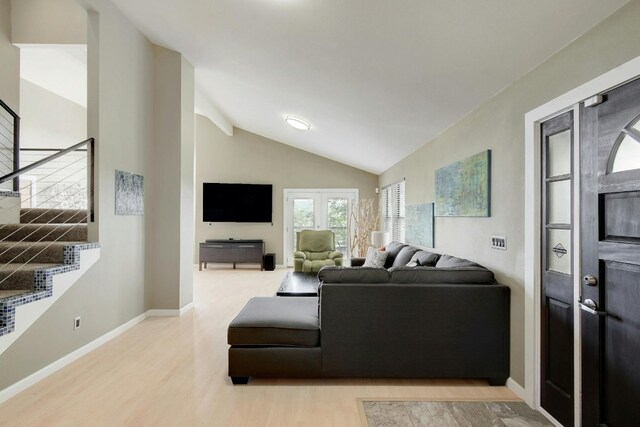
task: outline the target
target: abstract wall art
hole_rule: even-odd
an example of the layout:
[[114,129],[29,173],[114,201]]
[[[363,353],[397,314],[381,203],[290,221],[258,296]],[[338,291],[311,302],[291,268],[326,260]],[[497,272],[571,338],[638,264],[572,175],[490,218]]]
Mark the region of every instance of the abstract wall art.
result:
[[144,214],[144,176],[117,170],[115,172],[115,215],[135,215],[140,216]]
[[406,205],[405,210],[406,221],[405,232],[405,237],[406,243],[434,248],[434,203],[425,203],[423,204]]
[[491,150],[480,153],[437,170],[435,174],[435,188],[436,192],[435,211],[435,216],[490,217],[490,187],[491,165]]

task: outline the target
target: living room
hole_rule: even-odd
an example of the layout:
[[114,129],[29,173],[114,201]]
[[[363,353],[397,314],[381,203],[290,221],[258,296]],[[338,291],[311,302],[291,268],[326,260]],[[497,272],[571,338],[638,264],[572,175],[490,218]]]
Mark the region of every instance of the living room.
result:
[[[381,2],[363,7],[270,1],[231,6],[224,2],[181,8],[172,2],[86,0],[0,1],[0,99],[20,114],[20,50],[31,44],[88,46],[87,136],[98,140],[96,221],[89,224],[90,241],[100,242],[100,260],[0,355],[0,418],[18,425],[357,425],[367,418],[363,402],[522,401],[560,425],[587,425],[595,416],[603,424],[613,409],[595,415],[588,410],[600,385],[589,382],[588,339],[592,310],[605,328],[622,312],[604,305],[587,275],[604,284],[605,274],[586,260],[586,204],[583,139],[590,106],[603,109],[615,96],[613,89],[640,76],[639,1],[614,0],[529,5],[498,0],[487,5],[414,3],[402,11]],[[403,181],[405,206],[437,202],[437,171],[490,149],[488,215],[433,217],[433,243],[419,249],[474,261],[494,273],[496,282],[509,288],[509,374],[505,386],[490,386],[485,379],[399,378],[254,378],[245,386],[234,386],[228,375],[227,327],[252,297],[273,297],[293,264],[285,191],[353,190],[359,199],[379,201],[386,187]],[[552,313],[571,322],[559,340],[572,343],[559,367],[570,372],[568,402],[560,411],[545,399],[542,338],[546,279],[541,265],[548,254],[571,264],[572,304],[557,303],[568,311]],[[573,172],[547,182],[570,181],[568,226],[557,227],[544,217],[542,136],[554,119],[572,111]],[[272,184],[272,222],[230,223],[203,220],[203,183]],[[275,271],[262,271],[254,265],[209,264],[198,272],[199,244],[208,239],[263,239],[266,253],[275,253]],[[145,176],[144,216],[114,215],[114,169]],[[603,408],[638,392],[638,375],[630,373],[623,389],[604,393]],[[544,247],[543,228],[573,232],[565,248]],[[287,114],[296,114],[311,123],[307,132],[292,128],[284,121]],[[615,264],[634,265],[633,247],[614,251],[627,257]],[[490,247],[495,236],[506,238],[506,251]],[[621,132],[633,139],[635,122],[623,123]],[[82,315],[82,328],[74,329],[70,322]],[[620,353],[627,361],[634,343]],[[200,54],[210,42],[212,57]],[[631,405],[620,416],[633,416]],[[78,8],[68,16],[69,3]]]

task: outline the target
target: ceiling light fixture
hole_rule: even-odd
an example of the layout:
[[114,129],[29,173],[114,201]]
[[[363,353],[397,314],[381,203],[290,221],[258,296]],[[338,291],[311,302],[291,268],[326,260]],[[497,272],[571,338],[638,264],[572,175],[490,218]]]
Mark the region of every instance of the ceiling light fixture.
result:
[[305,120],[295,116],[290,115],[286,116],[285,121],[291,126],[297,129],[302,130],[307,130],[311,127],[310,123]]

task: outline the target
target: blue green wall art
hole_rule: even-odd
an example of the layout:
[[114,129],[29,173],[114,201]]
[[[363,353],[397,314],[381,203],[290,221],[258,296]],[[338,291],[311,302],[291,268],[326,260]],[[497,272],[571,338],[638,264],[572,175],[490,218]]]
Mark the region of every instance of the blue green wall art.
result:
[[423,204],[406,205],[405,210],[405,237],[406,243],[434,248],[434,203],[425,203]]
[[436,192],[435,209],[435,216],[490,217],[490,187],[491,165],[491,150],[480,153],[437,170],[435,174],[435,188]]

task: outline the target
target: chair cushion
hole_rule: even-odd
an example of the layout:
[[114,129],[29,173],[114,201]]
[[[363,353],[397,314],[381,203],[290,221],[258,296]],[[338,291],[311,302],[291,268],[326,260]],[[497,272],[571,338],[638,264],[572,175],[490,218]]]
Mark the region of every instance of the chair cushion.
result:
[[302,271],[307,273],[312,272],[316,272],[320,271],[323,267],[328,266],[333,266],[337,263],[331,259],[323,259],[321,260],[305,260],[302,265]]
[[389,280],[389,273],[385,268],[362,267],[332,267],[330,266],[322,268],[318,274],[319,279],[321,282],[332,283],[387,283]]
[[453,285],[458,284],[462,285],[477,284],[491,284],[495,283],[495,278],[493,272],[481,267],[434,268],[434,267],[406,267],[394,267],[389,270],[390,276],[389,283],[408,284],[449,284]]
[[299,232],[299,245],[298,250],[308,252],[329,252],[334,250],[334,235],[332,231],[328,230],[304,230]]
[[385,247],[385,252],[386,250],[389,254],[385,263],[385,268],[389,268],[392,266],[395,259],[398,254],[402,248],[406,246],[404,243],[398,242],[392,242]]
[[228,344],[239,346],[252,346],[317,347],[320,342],[320,332],[318,314],[318,297],[253,297],[245,306],[231,323],[228,329]]
[[392,263],[392,267],[400,266],[404,266],[410,262],[414,254],[419,251],[419,249],[411,246],[404,246],[399,252]]

